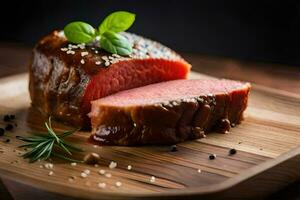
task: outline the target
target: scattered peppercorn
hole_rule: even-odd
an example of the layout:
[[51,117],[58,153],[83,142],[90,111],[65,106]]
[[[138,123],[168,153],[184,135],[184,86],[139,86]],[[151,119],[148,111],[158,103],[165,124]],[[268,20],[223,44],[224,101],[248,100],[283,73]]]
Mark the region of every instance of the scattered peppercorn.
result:
[[229,150],[229,154],[232,155],[236,154],[237,153],[236,149],[233,148]]
[[9,119],[14,120],[15,119],[15,115],[12,114],[8,116],[11,118]]
[[3,136],[5,132],[6,131],[2,128],[0,128],[0,136]]
[[7,139],[3,142],[8,143],[10,142],[10,139]]
[[4,115],[3,120],[3,121],[7,122],[11,120],[10,119],[9,115]]
[[216,154],[210,154],[209,157],[210,160],[214,160],[216,158]]
[[9,131],[13,129],[13,125],[11,124],[7,124],[5,128],[5,130]]
[[172,145],[171,148],[171,152],[175,152],[178,151],[177,146],[178,145]]

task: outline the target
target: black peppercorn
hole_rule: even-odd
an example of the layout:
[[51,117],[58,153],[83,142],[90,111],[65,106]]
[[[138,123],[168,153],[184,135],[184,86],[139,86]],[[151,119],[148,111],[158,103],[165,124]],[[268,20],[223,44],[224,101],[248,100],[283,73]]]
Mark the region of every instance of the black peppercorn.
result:
[[3,120],[3,121],[7,122],[11,120],[10,119],[9,115],[4,115]]
[[5,128],[5,130],[9,131],[13,129],[13,125],[11,124],[7,124]]
[[171,152],[175,152],[178,151],[178,150],[176,145],[172,145],[171,148]]
[[236,154],[237,151],[235,151],[237,150],[233,148],[229,150],[229,154],[232,155]]
[[7,139],[3,142],[8,143],[10,142],[10,139]]
[[9,115],[10,119],[13,120],[15,119],[15,115]]
[[209,157],[210,160],[214,160],[216,158],[216,154],[210,154]]
[[2,128],[0,128],[0,136],[3,136],[5,132],[6,131]]

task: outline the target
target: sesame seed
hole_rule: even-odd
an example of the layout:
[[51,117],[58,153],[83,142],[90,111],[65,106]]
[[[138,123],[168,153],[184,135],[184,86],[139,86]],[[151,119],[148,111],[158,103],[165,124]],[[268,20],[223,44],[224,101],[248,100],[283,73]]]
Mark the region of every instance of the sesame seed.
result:
[[94,148],[98,148],[98,145],[93,145]]
[[72,162],[71,165],[72,166],[76,166],[78,164],[76,162]]
[[117,187],[123,186],[122,185],[122,183],[118,181],[115,183]]
[[105,66],[109,66],[110,64],[109,60],[108,62],[107,60],[105,63]]
[[77,46],[81,49],[85,49],[85,44],[80,44]]
[[101,175],[104,175],[105,174],[105,170],[102,169],[97,172]]
[[75,51],[69,50],[65,53],[70,54],[75,54]]
[[132,168],[131,164],[130,166],[129,164],[127,167],[128,170],[131,170]]
[[50,171],[48,175],[51,176],[54,174],[53,171]]
[[95,48],[93,47],[90,49],[95,50]]
[[113,54],[111,55],[117,58],[120,58],[121,56],[117,54]]
[[100,36],[96,36],[95,38],[98,42],[100,40]]
[[94,168],[95,166],[96,168],[100,166],[98,164],[94,164]]
[[95,50],[95,53],[98,54],[98,50]]
[[81,61],[81,64],[85,64],[85,63],[84,59],[81,59],[80,63]]
[[108,179],[109,178],[112,176],[110,173],[106,173],[105,175]]
[[108,60],[108,58],[109,57],[105,56],[100,57],[104,60]]
[[110,165],[109,163],[109,168],[112,169],[116,168],[117,167],[117,163],[113,161],[111,161]]
[[86,178],[88,175],[86,173],[82,172],[81,175],[82,178]]
[[100,65],[101,63],[101,61],[96,61],[95,63],[96,65]]
[[87,53],[89,52],[81,52],[81,56],[83,57],[89,54]]
[[40,165],[39,168],[43,168],[43,165]]
[[150,181],[152,183],[154,183],[156,179],[154,176],[151,176]]
[[106,187],[106,183],[98,183],[98,187],[101,188],[105,188]]
[[88,175],[90,174],[90,170],[89,169],[85,169],[83,172]]
[[61,48],[61,51],[68,51],[68,48]]
[[47,169],[53,169],[54,165],[51,163],[47,163],[43,165],[45,166],[44,167]]
[[199,172],[197,173],[201,173],[202,172],[201,169],[196,170]]

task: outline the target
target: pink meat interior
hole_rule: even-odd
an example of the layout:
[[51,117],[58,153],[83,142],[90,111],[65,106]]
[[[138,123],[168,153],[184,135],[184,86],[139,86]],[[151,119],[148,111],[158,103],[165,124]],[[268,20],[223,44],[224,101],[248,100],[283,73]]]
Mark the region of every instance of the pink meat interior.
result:
[[222,80],[213,79],[209,80],[177,80],[164,82],[150,85],[133,89],[127,90],[93,101],[92,102],[92,106],[96,106],[101,105],[121,107],[124,106],[137,106],[168,102],[171,100],[174,100],[187,98],[196,97],[204,95],[215,94],[213,95],[228,93],[232,92],[232,91],[241,89],[242,90],[249,87],[249,84],[236,81],[228,80]]

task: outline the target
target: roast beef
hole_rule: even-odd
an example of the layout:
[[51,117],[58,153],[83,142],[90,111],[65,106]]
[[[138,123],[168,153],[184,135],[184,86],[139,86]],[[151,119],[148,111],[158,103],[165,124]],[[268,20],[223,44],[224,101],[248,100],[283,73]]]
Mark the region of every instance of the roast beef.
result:
[[125,91],[120,92],[115,94],[92,102],[92,108],[89,114],[92,125],[92,134],[91,139],[99,144],[120,145],[162,144],[174,144],[186,140],[204,137],[204,133],[214,130],[224,133],[230,130],[230,126],[240,123],[243,118],[243,112],[247,106],[248,95],[250,88],[250,84],[229,80],[175,80],[166,82],[154,84]]
[[132,54],[124,57],[106,52],[96,46],[97,42],[91,46],[83,44],[76,45],[68,43],[62,32],[56,31],[40,40],[33,51],[33,55],[30,65],[30,81],[29,86],[32,105],[47,115],[50,115],[79,127],[88,126],[89,122],[86,115],[90,110],[90,101],[124,90],[134,88],[164,81],[186,78],[191,66],[172,50],[158,43],[130,33],[121,33],[126,37],[134,44]]

